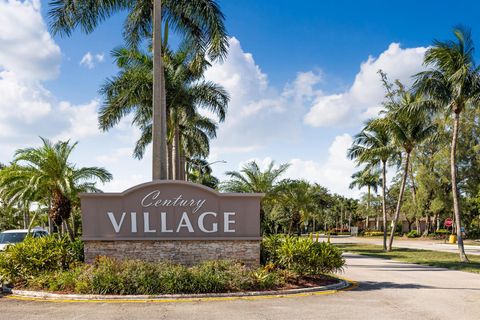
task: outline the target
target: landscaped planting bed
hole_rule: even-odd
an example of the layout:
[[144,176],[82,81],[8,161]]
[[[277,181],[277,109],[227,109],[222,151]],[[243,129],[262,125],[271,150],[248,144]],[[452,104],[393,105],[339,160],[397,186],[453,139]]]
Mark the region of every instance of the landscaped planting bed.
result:
[[28,239],[22,243],[8,248],[0,257],[0,274],[1,280],[16,289],[35,290],[65,293],[96,294],[143,295],[176,294],[219,293],[230,292],[276,290],[315,287],[337,283],[339,280],[328,274],[342,269],[344,262],[340,251],[330,244],[316,242],[309,238],[282,236],[272,236],[264,239],[262,247],[262,266],[253,269],[235,261],[209,261],[190,267],[167,262],[158,263],[135,260],[118,260],[101,256],[93,264],[86,264],[81,261],[82,246],[80,241],[72,243],[65,239],[59,239],[53,236],[40,239]]

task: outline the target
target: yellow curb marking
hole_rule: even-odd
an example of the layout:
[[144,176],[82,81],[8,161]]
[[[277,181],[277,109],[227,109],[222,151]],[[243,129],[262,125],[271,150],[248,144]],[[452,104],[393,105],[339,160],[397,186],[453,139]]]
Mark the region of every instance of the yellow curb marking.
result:
[[14,300],[29,301],[53,302],[58,303],[168,303],[191,302],[225,301],[240,300],[262,300],[280,298],[299,297],[303,297],[317,295],[328,295],[343,291],[348,291],[358,287],[358,282],[342,277],[337,277],[348,282],[349,286],[342,289],[338,289],[314,292],[310,292],[289,294],[268,295],[250,296],[221,297],[187,298],[156,299],[93,299],[89,300],[69,299],[58,299],[35,297],[27,297],[11,295],[3,297],[5,298]]

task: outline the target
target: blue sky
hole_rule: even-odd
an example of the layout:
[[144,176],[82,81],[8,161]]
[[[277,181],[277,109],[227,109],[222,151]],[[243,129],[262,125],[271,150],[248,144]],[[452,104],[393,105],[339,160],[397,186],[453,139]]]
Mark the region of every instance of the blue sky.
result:
[[[271,160],[292,163],[287,176],[319,182],[336,192],[349,195],[358,195],[358,191],[348,189],[349,177],[356,168],[345,156],[345,151],[364,120],[378,113],[383,93],[376,72],[381,67],[392,77],[409,83],[411,74],[420,71],[423,53],[434,39],[451,39],[451,27],[460,23],[472,27],[475,41],[480,28],[478,17],[479,5],[472,1],[456,1],[454,5],[446,1],[405,1],[393,4],[387,1],[299,1],[292,6],[292,1],[220,0],[219,4],[225,14],[230,40],[230,53],[224,64],[214,65],[207,73],[207,78],[225,86],[232,96],[228,118],[221,126],[216,140],[212,142],[211,160],[227,160],[227,164],[214,164],[214,173],[222,177],[225,170],[237,170],[244,162],[255,159],[264,165]],[[74,157],[79,164],[105,166],[114,174],[115,180],[103,188],[114,192],[150,179],[150,162],[148,158],[142,161],[130,159],[137,131],[126,122],[109,133],[98,132],[95,117],[96,110],[102,102],[97,90],[106,77],[114,75],[116,71],[109,54],[112,48],[122,44],[121,31],[122,13],[110,19],[88,36],[76,31],[70,38],[50,37],[47,26],[48,1],[30,0],[0,0],[0,93],[4,98],[0,103],[0,162],[8,162],[17,148],[38,144],[40,135],[53,139],[71,139],[80,142]]]

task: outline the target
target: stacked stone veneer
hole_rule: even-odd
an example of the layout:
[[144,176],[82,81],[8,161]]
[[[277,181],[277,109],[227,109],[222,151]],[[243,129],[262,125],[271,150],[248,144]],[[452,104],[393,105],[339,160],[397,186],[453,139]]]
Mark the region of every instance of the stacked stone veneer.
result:
[[257,266],[260,262],[260,240],[176,240],[172,241],[164,240],[131,240],[99,241],[89,240],[85,242],[85,261],[89,263],[93,262],[97,256],[106,256],[121,259],[138,259],[155,262],[160,261],[169,261],[186,265],[193,265],[200,262],[208,260],[236,260],[241,261],[250,266]]

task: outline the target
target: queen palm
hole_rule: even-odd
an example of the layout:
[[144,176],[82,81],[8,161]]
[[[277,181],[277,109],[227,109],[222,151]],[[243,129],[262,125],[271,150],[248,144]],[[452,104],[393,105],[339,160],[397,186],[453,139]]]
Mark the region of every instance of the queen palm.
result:
[[383,247],[385,251],[387,248],[387,223],[386,200],[386,174],[387,162],[395,156],[397,149],[392,143],[390,135],[383,126],[376,125],[376,121],[371,120],[367,121],[363,130],[355,136],[352,146],[348,151],[349,158],[356,161],[357,165],[364,164],[375,167],[380,164],[382,173],[381,181],[382,189],[382,194],[383,234]]
[[70,236],[73,240],[74,235],[67,221],[70,216],[72,207],[72,200],[78,192],[86,191],[95,192],[99,191],[95,185],[95,181],[106,182],[112,180],[112,176],[105,168],[93,167],[85,167],[77,168],[68,160],[77,143],[61,142],[53,143],[46,139],[42,138],[43,145],[37,148],[29,148],[17,150],[12,165],[0,172],[0,193],[2,197],[12,202],[25,201],[43,201],[49,204],[49,217],[59,228],[64,221]]
[[384,118],[377,119],[372,125],[382,127],[391,135],[393,142],[403,153],[403,171],[399,195],[393,220],[389,241],[387,247],[387,251],[391,251],[396,227],[399,218],[407,177],[408,177],[410,157],[413,150],[421,143],[433,137],[437,128],[435,124],[432,124],[431,118],[422,110],[412,113],[406,112],[414,105],[421,105],[425,102],[423,96],[406,91],[400,91],[398,100],[386,105],[387,109]]
[[[202,75],[203,67],[199,68],[198,60],[193,62],[188,46],[174,53],[165,49],[165,75],[167,91],[166,99],[168,119],[168,139],[169,178],[183,179],[181,160],[181,147],[180,139],[182,135],[180,131],[188,121],[195,122],[200,126],[204,126],[207,136],[212,137],[212,121],[208,124],[207,118],[198,116],[198,107],[207,109],[218,117],[220,121],[224,120],[229,99],[228,95],[222,87],[212,82],[203,80]],[[132,124],[138,126],[143,133],[135,146],[134,156],[142,159],[146,145],[152,142],[152,130],[153,126],[151,104],[151,93],[153,89],[152,72],[153,66],[151,56],[136,49],[118,48],[112,52],[120,71],[117,76],[106,80],[100,91],[105,99],[105,103],[100,110],[99,115],[100,129],[108,130],[117,124],[124,117],[129,114],[133,114]],[[203,66],[208,64],[204,59]]]
[[127,41],[132,47],[136,47],[146,38],[153,37],[153,83],[152,96],[153,114],[152,137],[153,152],[152,157],[152,179],[167,179],[167,121],[165,83],[162,56],[162,17],[168,32],[169,26],[182,35],[190,44],[200,56],[208,54],[212,61],[226,56],[228,43],[224,23],[224,17],[215,0],[164,0],[162,5],[162,0],[134,0],[130,1],[120,0],[112,0],[108,1],[92,0],[75,1],[67,0],[51,0],[49,13],[52,32],[68,35],[79,26],[85,33],[91,33],[100,23],[116,13],[127,11],[123,34]]
[[367,187],[367,209],[366,224],[366,228],[370,227],[369,226],[369,219],[371,196],[371,192],[372,190],[376,193],[378,189],[378,186],[380,182],[379,173],[374,170],[371,166],[364,167],[364,169],[354,173],[351,177],[353,180],[349,186],[350,190],[356,187],[359,189]]
[[240,171],[227,171],[225,174],[230,178],[220,184],[220,189],[227,192],[250,193],[264,193],[265,197],[262,199],[261,212],[261,222],[264,223],[265,213],[265,204],[272,202],[277,194],[278,189],[276,185],[280,178],[290,166],[288,163],[279,165],[277,168],[272,160],[268,165],[265,170],[261,170],[257,162],[251,161],[243,166]]
[[302,180],[291,180],[287,179],[282,181],[277,188],[277,201],[281,203],[282,209],[287,212],[287,215],[290,216],[287,234],[291,234],[296,229],[300,233],[300,229],[301,223],[307,223],[318,209],[316,199],[314,196],[315,189],[306,181]]
[[[450,164],[453,205],[456,223],[457,241],[461,261],[468,261],[464,249],[461,227],[461,215],[457,182],[457,163],[456,158],[457,150],[457,142],[460,123],[460,116],[467,107],[477,107],[480,102],[480,88],[479,69],[474,62],[474,46],[470,30],[458,26],[454,31],[455,40],[441,42],[436,40],[433,46],[426,51],[424,63],[429,69],[416,75],[415,87],[421,93],[425,94],[432,102],[431,106],[437,111],[442,111],[452,114],[453,118]],[[413,105],[412,110],[418,109],[420,106]]]
[[230,179],[222,183],[221,187],[224,191],[244,193],[266,193],[268,197],[275,189],[275,184],[290,166],[289,164],[281,164],[276,169],[274,161],[271,161],[268,165],[265,170],[262,171],[256,161],[251,161],[243,166],[240,171],[228,171],[225,173]]

